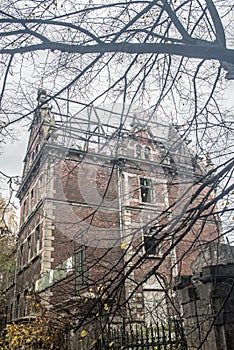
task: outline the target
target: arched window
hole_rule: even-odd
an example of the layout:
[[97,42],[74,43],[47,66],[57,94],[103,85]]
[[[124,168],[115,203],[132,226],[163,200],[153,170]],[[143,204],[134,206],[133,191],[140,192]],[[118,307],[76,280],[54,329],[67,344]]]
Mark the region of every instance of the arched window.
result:
[[148,146],[146,146],[144,150],[144,155],[145,159],[150,159],[151,152],[151,148]]
[[136,158],[139,158],[140,160],[142,151],[142,146],[139,144],[137,144],[136,147]]

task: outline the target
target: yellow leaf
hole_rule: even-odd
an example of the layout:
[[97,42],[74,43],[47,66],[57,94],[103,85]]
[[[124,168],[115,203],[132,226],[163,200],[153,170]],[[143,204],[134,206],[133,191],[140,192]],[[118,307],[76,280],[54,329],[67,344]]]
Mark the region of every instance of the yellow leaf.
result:
[[87,331],[83,330],[82,330],[80,334],[82,338],[83,337],[86,337],[87,333]]
[[109,310],[108,304],[105,303],[104,306],[104,310],[107,311]]
[[113,347],[112,346],[114,343],[114,341],[113,341],[109,343],[109,347]]
[[125,250],[127,245],[126,242],[127,241],[123,241],[121,244],[121,249]]
[[98,291],[101,290],[99,291],[103,290],[103,285],[101,283],[97,288]]

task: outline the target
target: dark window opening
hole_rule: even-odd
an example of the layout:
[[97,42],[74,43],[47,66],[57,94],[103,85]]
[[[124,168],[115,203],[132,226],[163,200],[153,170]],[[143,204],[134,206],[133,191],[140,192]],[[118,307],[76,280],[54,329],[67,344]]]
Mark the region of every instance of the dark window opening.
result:
[[30,210],[32,210],[34,206],[34,191],[32,188],[30,195]]
[[40,225],[38,225],[35,230],[35,238],[34,247],[34,251],[35,255],[38,255],[39,254],[40,246]]
[[31,258],[31,236],[29,236],[27,240],[27,248],[26,257],[26,261],[29,262]]
[[143,231],[144,246],[146,254],[149,255],[159,255],[159,239],[158,235],[154,229],[155,228],[149,228],[151,229],[145,228]]
[[145,159],[148,159],[146,160],[150,159],[151,150],[150,147],[146,146],[144,150],[144,153]]
[[82,246],[79,250],[75,252],[75,291],[79,290],[79,286],[89,285],[88,284],[88,271],[86,266],[85,253],[85,246]]
[[27,215],[27,204],[26,200],[25,200],[22,207],[22,220],[23,222],[26,217]]
[[28,289],[27,288],[24,292],[24,303],[23,316],[26,316],[28,313],[28,297],[29,297],[28,293]]
[[151,203],[152,201],[152,181],[150,179],[144,178],[140,178],[140,184],[141,198],[141,202],[146,203]]
[[16,299],[16,303],[15,316],[17,319],[20,315],[20,294],[18,294]]
[[137,158],[141,158],[142,146],[138,144],[136,146],[136,156]]
[[40,200],[42,196],[42,191],[43,179],[41,174],[38,181],[38,200]]
[[10,320],[14,319],[13,318],[13,303],[11,303],[10,306]]
[[19,251],[19,255],[18,262],[19,268],[21,268],[23,264],[23,244],[21,244]]
[[8,319],[8,306],[6,306],[5,309],[5,327],[7,325]]

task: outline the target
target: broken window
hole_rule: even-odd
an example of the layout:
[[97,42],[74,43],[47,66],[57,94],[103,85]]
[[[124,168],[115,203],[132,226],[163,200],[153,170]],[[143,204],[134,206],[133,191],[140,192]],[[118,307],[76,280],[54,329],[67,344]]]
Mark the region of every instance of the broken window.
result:
[[152,180],[147,178],[140,178],[140,186],[141,202],[146,203],[151,203],[152,201]]
[[143,235],[144,245],[145,251],[147,255],[151,255],[158,256],[159,254],[159,234],[155,228],[153,227],[151,228],[144,228],[143,231]]

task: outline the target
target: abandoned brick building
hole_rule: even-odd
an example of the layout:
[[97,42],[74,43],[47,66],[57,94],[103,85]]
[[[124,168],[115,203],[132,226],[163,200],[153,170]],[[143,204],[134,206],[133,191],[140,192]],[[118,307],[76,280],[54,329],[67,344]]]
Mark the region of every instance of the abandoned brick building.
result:
[[29,314],[27,297],[32,291],[38,294],[50,306],[89,293],[94,296],[96,290],[107,289],[112,300],[118,299],[123,306],[126,299],[132,317],[136,319],[145,316],[147,309],[157,311],[161,302],[163,309],[167,308],[164,293],[170,289],[174,276],[190,274],[190,264],[204,247],[205,243],[216,239],[219,234],[219,223],[216,216],[212,214],[212,207],[208,207],[202,218],[198,218],[196,210],[192,216],[186,215],[188,208],[204,206],[204,198],[208,201],[214,194],[212,189],[205,187],[202,191],[195,193],[205,176],[206,171],[181,139],[175,127],[161,124],[151,121],[139,121],[136,116],[128,116],[129,124],[116,122],[120,114],[92,107],[86,108],[87,116],[73,111],[73,118],[61,113],[52,113],[50,106],[45,102],[47,98],[46,91],[42,89],[38,91],[38,109],[35,113],[30,129],[30,134],[21,184],[18,193],[21,207],[16,276],[14,284],[7,290],[6,322],[25,317]]

